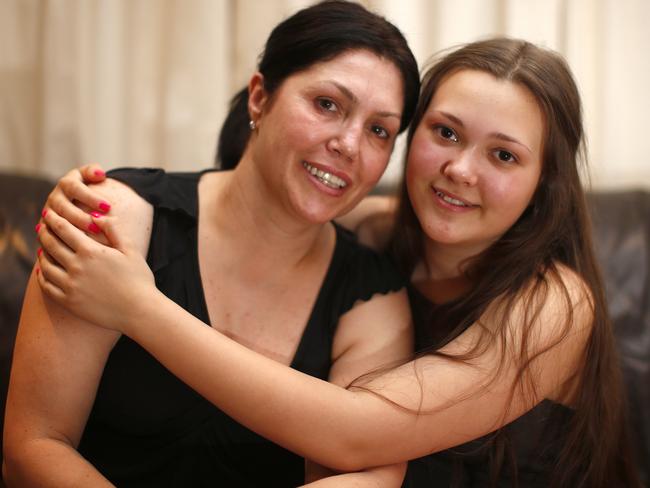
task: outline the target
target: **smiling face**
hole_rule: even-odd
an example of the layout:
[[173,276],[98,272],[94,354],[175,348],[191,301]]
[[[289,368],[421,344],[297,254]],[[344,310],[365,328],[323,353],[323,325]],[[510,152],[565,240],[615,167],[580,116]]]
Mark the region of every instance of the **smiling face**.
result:
[[539,182],[542,166],[543,138],[545,128],[543,114],[533,96],[524,86],[505,80],[499,80],[490,74],[475,70],[461,70],[448,75],[439,85],[430,104],[413,136],[407,162],[406,179],[409,197],[422,228],[429,239],[428,247],[452,246],[456,253],[468,258],[482,251],[499,238],[515,223],[529,204]]
[[316,64],[287,78],[270,97],[265,91],[261,74],[251,79],[249,110],[257,128],[251,142],[251,156],[258,175],[269,192],[282,203],[283,207],[299,218],[314,223],[324,223],[352,208],[372,189],[386,168],[399,129],[403,103],[403,82],[399,71],[394,64],[368,51],[347,51],[329,61]]

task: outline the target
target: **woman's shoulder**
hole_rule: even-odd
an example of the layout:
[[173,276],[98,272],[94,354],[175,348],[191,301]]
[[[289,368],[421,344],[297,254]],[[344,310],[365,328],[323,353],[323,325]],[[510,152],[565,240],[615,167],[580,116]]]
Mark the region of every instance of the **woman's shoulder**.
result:
[[556,262],[540,271],[515,293],[500,296],[488,305],[478,320],[479,329],[487,331],[489,336],[502,338],[504,346],[516,356],[532,358],[552,358],[551,362],[560,360],[558,355],[563,356],[562,362],[569,358],[577,358],[584,348],[592,329],[595,315],[594,304],[589,286],[578,272],[563,264]]
[[160,168],[118,168],[108,172],[109,177],[126,184],[145,200],[157,207],[163,207],[173,210],[181,210],[193,217],[197,217],[198,183],[201,178],[206,172],[217,171],[213,168],[197,172],[168,172]]
[[592,292],[588,284],[585,280],[577,271],[562,263],[558,262],[554,262],[552,266],[546,269],[542,274],[545,280],[548,284],[547,306],[552,310],[557,310],[563,313],[572,313],[575,319],[581,316],[590,322],[593,317],[593,313],[594,301]]
[[572,312],[577,312],[591,316],[593,311],[593,304],[592,293],[588,284],[582,276],[575,270],[560,262],[554,262],[533,276],[513,295],[499,297],[488,308],[488,313],[494,313],[498,310],[509,313],[516,312],[525,313],[532,318],[531,313],[555,316],[561,321],[566,315]]

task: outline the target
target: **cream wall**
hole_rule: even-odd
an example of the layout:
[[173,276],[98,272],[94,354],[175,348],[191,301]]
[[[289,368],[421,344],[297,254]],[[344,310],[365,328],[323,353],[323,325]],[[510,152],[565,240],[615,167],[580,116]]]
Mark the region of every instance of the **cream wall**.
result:
[[[99,161],[107,167],[122,165],[154,165],[176,170],[190,170],[212,165],[217,134],[231,94],[246,82],[273,24],[312,1],[296,0],[0,0],[0,170],[16,170],[56,176],[82,162]],[[448,46],[496,34],[524,37],[562,52],[572,66],[583,95],[594,186],[601,188],[644,186],[650,188],[650,158],[645,147],[646,130],[650,127],[650,30],[645,19],[650,18],[650,2],[643,0],[370,0],[362,3],[386,16],[403,30],[421,64],[434,52]],[[400,171],[399,147],[385,179],[394,182]]]

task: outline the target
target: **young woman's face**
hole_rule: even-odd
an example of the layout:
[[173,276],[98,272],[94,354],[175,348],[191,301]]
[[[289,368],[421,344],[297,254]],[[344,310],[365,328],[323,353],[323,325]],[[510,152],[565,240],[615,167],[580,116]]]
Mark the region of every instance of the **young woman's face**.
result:
[[403,105],[403,82],[399,71],[394,64],[368,51],[360,50],[346,52],[329,61],[316,64],[287,78],[269,98],[261,86],[252,85],[250,106],[258,128],[252,151],[257,170],[266,184],[291,212],[303,220],[313,223],[326,222],[354,207],[374,186],[386,168],[400,124]]
[[474,70],[460,70],[443,79],[413,137],[407,163],[406,178],[409,196],[416,214],[426,235],[435,245],[450,246],[469,257],[483,250],[500,237],[514,224],[529,204],[540,179],[542,164],[544,117],[533,95],[522,85],[497,79],[490,74]]

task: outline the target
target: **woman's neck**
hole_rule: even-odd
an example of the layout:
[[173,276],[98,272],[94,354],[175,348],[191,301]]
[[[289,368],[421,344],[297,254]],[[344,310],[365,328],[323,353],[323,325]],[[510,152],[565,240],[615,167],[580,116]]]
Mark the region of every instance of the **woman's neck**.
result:
[[211,173],[204,175],[199,184],[199,205],[202,225],[208,226],[208,233],[219,236],[219,249],[229,253],[232,259],[237,259],[254,267],[274,264],[290,268],[299,266],[319,252],[334,235],[332,226],[299,221],[295,216],[289,215],[275,195],[269,194],[268,190],[248,164],[229,172]]
[[427,239],[423,244],[424,252],[423,259],[417,264],[411,277],[412,284],[431,301],[441,304],[456,299],[471,290],[472,282],[464,272],[468,260],[472,255],[465,250],[452,246],[444,246]]

